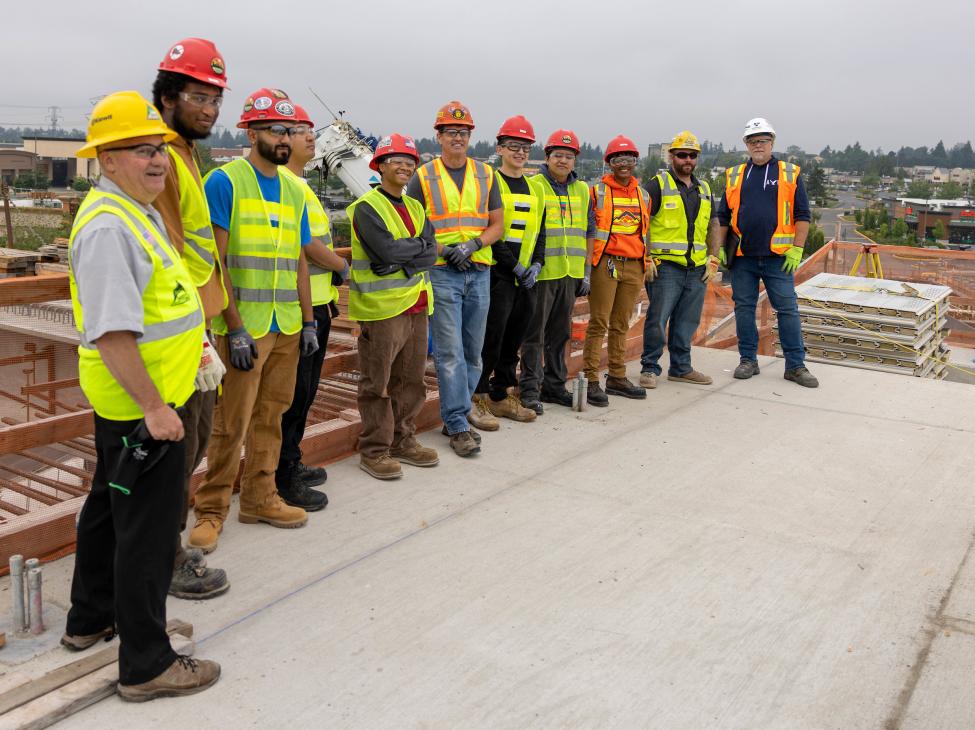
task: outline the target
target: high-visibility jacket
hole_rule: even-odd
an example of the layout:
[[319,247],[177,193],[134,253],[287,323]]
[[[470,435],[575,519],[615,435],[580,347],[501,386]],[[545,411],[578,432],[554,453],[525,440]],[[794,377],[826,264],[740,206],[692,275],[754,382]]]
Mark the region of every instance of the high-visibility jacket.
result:
[[[638,184],[633,185],[633,191],[637,193],[636,198],[621,197],[620,190],[607,183],[606,178],[612,175],[608,175],[592,187],[597,229],[592,260],[593,265],[598,265],[614,230],[614,208],[620,206],[639,207],[640,220],[627,226],[633,228],[632,233],[643,240],[643,251],[631,258],[641,258],[645,262],[647,254],[646,247],[646,240],[649,227],[649,217],[650,203],[648,193]],[[614,206],[614,200],[618,205]]]
[[[280,169],[285,176],[290,176],[300,184],[304,192],[307,213],[311,236],[322,241],[327,248],[333,249],[333,241],[328,216],[318,197],[304,178],[297,175],[283,165]],[[312,302],[313,306],[324,305],[337,300],[338,296],[338,289],[332,282],[332,272],[308,260],[308,265],[310,280]]]
[[[419,272],[409,277],[401,269],[392,274],[381,276],[374,273],[371,268],[371,262],[353,225],[351,229],[351,276],[349,282],[348,318],[359,321],[375,321],[395,317],[416,304],[422,290],[427,292],[427,313],[432,315],[434,298],[429,272]],[[349,220],[353,220],[356,209],[361,205],[368,205],[378,214],[395,240],[412,237],[402,218],[385,195],[379,189],[375,188],[356,200],[348,209]],[[424,229],[426,217],[422,203],[405,195],[403,201],[407,208],[417,235]]]
[[[294,334],[302,328],[302,317],[297,288],[297,270],[301,250],[300,235],[301,219],[305,207],[303,190],[294,179],[279,172],[280,202],[266,201],[263,197],[252,165],[245,159],[237,159],[219,168],[226,173],[233,187],[233,198],[226,261],[236,303],[243,325],[254,338],[267,335],[274,317],[282,334]],[[223,316],[213,319],[212,330],[224,336],[229,330]],[[272,226],[272,219],[278,222],[277,227]]]
[[688,230],[687,215],[684,201],[676,182],[668,170],[656,176],[661,192],[660,207],[657,214],[651,218],[647,246],[652,257],[687,265],[689,246],[691,264],[697,267],[707,262],[707,247],[706,243],[707,231],[712,209],[712,198],[709,185],[703,181],[699,181],[700,206],[694,224],[693,241],[688,241]]
[[[457,244],[480,236],[487,227],[489,218],[488,203],[491,189],[494,183],[493,169],[485,164],[471,159],[467,160],[463,188],[459,191],[440,157],[419,167],[417,172],[426,203],[426,214],[434,230],[437,242],[444,246]],[[472,254],[471,261],[491,265],[494,256],[488,248],[483,248]],[[442,257],[437,257],[437,266],[446,263]]]
[[[777,225],[771,239],[770,248],[773,254],[784,255],[794,243],[796,228],[794,217],[795,198],[800,171],[800,167],[790,162],[778,160],[779,172],[777,187]],[[725,196],[728,207],[731,211],[731,227],[737,235],[741,235],[737,222],[746,164],[743,164],[726,169],[726,183]],[[740,246],[737,255],[743,255]]]
[[[181,257],[157,226],[136,206],[121,196],[91,189],[79,209],[69,238],[69,253],[77,236],[91,220],[100,215],[114,215],[120,218],[143,247],[153,265],[153,273],[142,295],[143,317],[143,333],[135,339],[143,363],[163,402],[183,406],[195,390],[195,377],[199,366],[205,329],[202,305],[191,277]],[[69,268],[69,281],[75,322],[81,336],[79,351],[79,378],[81,387],[96,413],[103,418],[119,421],[138,420],[145,414],[114,377],[104,363],[95,343],[88,342],[84,335],[84,312],[79,299],[76,272]]]
[[[504,230],[500,243],[520,244],[518,262],[529,268],[541,226],[545,203],[544,190],[536,180],[526,179],[530,191],[528,194],[512,193],[507,183],[500,174],[496,172],[496,180],[502,200],[504,213]],[[492,256],[492,264],[498,263]]]
[[579,279],[584,278],[587,247],[586,235],[591,201],[588,187],[584,181],[576,180],[567,186],[567,196],[558,196],[544,174],[539,173],[528,179],[542,187],[545,204],[545,262],[537,280],[554,280],[567,277]]

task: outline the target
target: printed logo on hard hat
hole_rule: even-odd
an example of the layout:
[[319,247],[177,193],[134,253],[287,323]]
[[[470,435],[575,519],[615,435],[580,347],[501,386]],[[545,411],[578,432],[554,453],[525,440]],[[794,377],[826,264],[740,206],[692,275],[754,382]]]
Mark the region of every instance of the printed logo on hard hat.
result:
[[389,147],[393,144],[390,136],[385,136],[378,142],[377,148],[384,148]]
[[414,141],[412,137],[403,137],[403,143],[406,148],[415,150],[416,149]]
[[243,112],[246,113],[250,112],[253,108],[254,102],[253,97],[249,97],[245,102],[243,108]]
[[170,59],[174,61],[179,59],[184,53],[184,48],[182,44],[178,44],[173,46],[169,54]]
[[266,96],[261,96],[253,101],[253,108],[258,111],[263,111],[271,107],[273,103],[273,101],[270,97]]
[[449,109],[450,116],[454,119],[459,120],[465,119],[467,115],[466,110],[462,107],[453,107]]
[[158,121],[162,118],[160,116],[155,108],[151,105],[147,105],[147,120]]
[[220,76],[224,75],[225,68],[224,63],[222,58],[216,57],[211,60],[210,65],[211,69],[215,75]]
[[565,134],[561,136],[561,141],[566,144],[570,144],[572,141],[571,135]]
[[275,106],[275,111],[283,116],[295,116],[295,108],[289,101],[281,100]]
[[279,89],[271,88],[269,90],[274,97],[278,99],[289,99],[288,95],[283,91]]

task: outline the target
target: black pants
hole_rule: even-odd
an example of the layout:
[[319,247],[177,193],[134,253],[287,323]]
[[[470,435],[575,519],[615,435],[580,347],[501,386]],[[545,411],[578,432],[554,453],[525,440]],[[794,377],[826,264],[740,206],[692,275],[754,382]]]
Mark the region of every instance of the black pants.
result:
[[522,398],[539,396],[540,392],[557,392],[565,389],[567,370],[565,359],[565,346],[570,340],[572,312],[576,299],[576,289],[580,280],[566,276],[560,279],[538,281],[535,287],[535,307],[522,348],[521,373],[520,387]]
[[483,369],[476,391],[480,393],[489,393],[494,401],[504,400],[508,388],[518,385],[516,371],[519,359],[519,351],[525,338],[535,305],[534,288],[530,290],[516,285],[515,281],[496,275],[492,268],[491,280],[490,303],[482,352]]
[[176,658],[166,632],[166,599],[172,576],[175,550],[173,535],[179,530],[186,445],[173,441],[159,462],[139,478],[128,494],[108,486],[108,480],[123,449],[122,439],[135,429],[138,421],[110,421],[96,415],[94,419],[97,462],[91,490],[80,513],[77,537],[77,550],[66,631],[74,636],[92,634],[116,623],[120,637],[119,682],[125,685],[147,682],[162,673]]
[[295,463],[300,462],[302,455],[300,445],[304,434],[307,416],[316,396],[331,325],[330,305],[319,305],[312,308],[317,328],[318,350],[309,357],[299,357],[294,396],[291,406],[282,416],[282,445],[276,477],[279,485],[287,484],[290,480],[290,473]]

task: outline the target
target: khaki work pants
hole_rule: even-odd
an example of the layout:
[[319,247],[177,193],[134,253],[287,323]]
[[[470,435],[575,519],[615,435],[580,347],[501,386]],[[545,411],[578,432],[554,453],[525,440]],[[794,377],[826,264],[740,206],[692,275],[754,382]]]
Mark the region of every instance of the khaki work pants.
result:
[[205,479],[196,492],[194,509],[197,520],[208,518],[224,521],[228,513],[234,483],[239,467],[241,444],[245,446],[246,460],[241,480],[240,507],[246,511],[254,511],[266,505],[276,494],[275,475],[281,449],[281,418],[293,399],[299,349],[299,334],[270,333],[256,340],[258,355],[251,371],[241,371],[231,365],[228,337],[216,336],[216,349],[223,362],[227,364],[222,396],[218,399],[214,413],[212,433],[207,453],[208,469]]
[[[597,266],[593,267],[591,274],[590,307],[590,318],[587,328],[583,355],[585,375],[589,381],[598,381],[603,339],[608,329],[608,370],[611,377],[626,377],[625,349],[630,317],[640,292],[643,288],[644,274],[642,259],[627,259],[604,255]],[[609,266],[610,261],[615,267],[618,279],[611,276]]]

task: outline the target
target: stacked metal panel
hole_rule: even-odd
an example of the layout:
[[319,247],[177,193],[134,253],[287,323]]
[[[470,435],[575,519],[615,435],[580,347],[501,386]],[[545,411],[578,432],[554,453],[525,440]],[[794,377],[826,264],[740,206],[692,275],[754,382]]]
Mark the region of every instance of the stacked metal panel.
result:
[[[808,360],[937,379],[945,378],[950,351],[946,344],[948,299],[952,289],[944,286],[820,273],[796,288]],[[777,326],[773,326],[776,354],[782,355]]]

